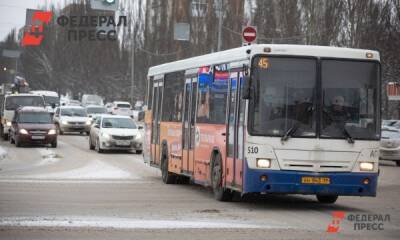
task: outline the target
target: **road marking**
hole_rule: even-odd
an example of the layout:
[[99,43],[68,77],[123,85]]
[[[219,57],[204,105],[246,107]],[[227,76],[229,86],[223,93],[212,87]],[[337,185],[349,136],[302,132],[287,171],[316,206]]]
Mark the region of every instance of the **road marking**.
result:
[[102,217],[82,217],[78,216],[76,217],[9,217],[11,218],[4,217],[0,219],[0,228],[14,227],[47,228],[90,228],[107,229],[111,228],[116,229],[205,229],[219,229],[244,228],[283,229],[289,229],[287,226],[250,223],[245,223],[237,221],[204,219],[198,220],[189,219],[187,220],[155,220],[128,218]]

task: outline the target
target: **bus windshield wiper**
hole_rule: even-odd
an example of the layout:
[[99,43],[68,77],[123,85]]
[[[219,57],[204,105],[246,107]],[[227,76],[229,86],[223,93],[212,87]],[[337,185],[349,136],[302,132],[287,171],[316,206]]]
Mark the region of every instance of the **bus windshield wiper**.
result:
[[282,135],[281,142],[287,141],[295,132],[296,132],[298,128],[297,124],[295,124],[290,128],[289,128],[283,136]]
[[343,133],[347,139],[347,140],[350,144],[354,144],[354,142],[355,142],[353,138],[344,125],[343,129]]

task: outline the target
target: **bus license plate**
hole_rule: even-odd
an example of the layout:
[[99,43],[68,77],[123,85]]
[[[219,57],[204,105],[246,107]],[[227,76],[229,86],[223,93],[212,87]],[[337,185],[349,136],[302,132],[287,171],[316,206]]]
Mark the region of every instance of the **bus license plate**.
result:
[[326,184],[324,185],[330,184],[330,178],[328,177],[302,177],[301,179],[301,183],[304,184]]

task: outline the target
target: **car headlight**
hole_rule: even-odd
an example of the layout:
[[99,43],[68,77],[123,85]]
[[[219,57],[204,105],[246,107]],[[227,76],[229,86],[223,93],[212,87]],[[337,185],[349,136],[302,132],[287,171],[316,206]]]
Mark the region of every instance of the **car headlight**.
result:
[[51,129],[48,131],[48,135],[55,135],[56,134],[56,130],[55,129]]
[[63,120],[60,122],[64,125],[68,124],[68,121],[64,120]]
[[91,125],[92,121],[91,120],[87,120],[86,123],[86,125]]
[[7,121],[6,124],[7,127],[11,127],[12,123],[9,121]]
[[138,133],[135,138],[136,139],[141,139],[142,137],[141,133]]
[[112,137],[107,133],[102,133],[101,136],[106,139],[110,139]]
[[370,162],[360,162],[360,165],[359,166],[361,171],[373,171],[374,167],[374,163]]
[[20,129],[19,132],[20,134],[24,134],[24,135],[28,134],[28,131],[24,129]]
[[256,162],[256,166],[259,168],[270,168],[271,166],[271,159],[257,159]]

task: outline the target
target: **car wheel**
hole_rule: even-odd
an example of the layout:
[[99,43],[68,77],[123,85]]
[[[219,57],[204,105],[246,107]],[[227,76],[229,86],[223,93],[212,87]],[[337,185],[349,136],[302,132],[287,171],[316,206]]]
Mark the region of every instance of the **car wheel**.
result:
[[64,133],[61,129],[58,123],[57,126],[56,124],[57,130],[59,135],[63,135]]
[[98,138],[97,137],[95,145],[95,149],[98,153],[102,153],[103,151],[100,146],[100,142]]
[[57,146],[57,141],[55,141],[51,143],[51,147],[54,148],[58,147]]
[[136,150],[136,154],[140,154],[144,151],[141,150]]
[[16,136],[14,139],[14,140],[16,147],[21,147],[22,145]]
[[95,148],[95,147],[92,142],[90,135],[89,137],[89,148],[90,150],[94,150]]
[[172,184],[176,182],[176,175],[168,171],[168,165],[169,161],[168,159],[168,155],[164,147],[163,149],[161,161],[161,167],[162,177],[162,181],[166,184]]
[[90,135],[90,131],[87,131],[86,134],[88,137]]
[[233,194],[232,190],[226,189],[222,186],[223,181],[222,172],[222,163],[221,156],[218,152],[218,154],[214,154],[214,156],[212,160],[211,169],[211,183],[214,195],[214,198],[219,201],[228,201],[232,200]]
[[400,166],[400,161],[396,161],[396,165],[399,166]]
[[327,204],[331,204],[335,203],[338,198],[338,195],[321,195],[317,194],[316,196],[318,201],[321,203]]

